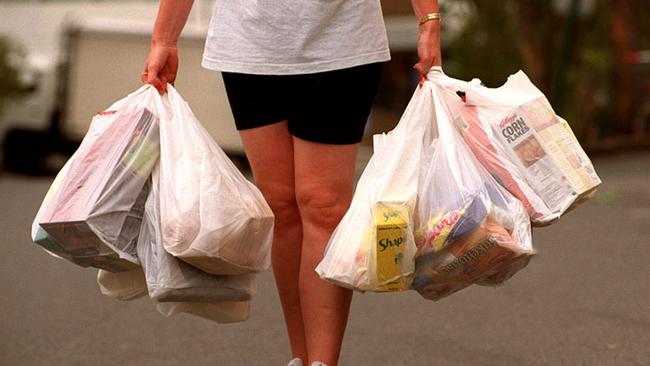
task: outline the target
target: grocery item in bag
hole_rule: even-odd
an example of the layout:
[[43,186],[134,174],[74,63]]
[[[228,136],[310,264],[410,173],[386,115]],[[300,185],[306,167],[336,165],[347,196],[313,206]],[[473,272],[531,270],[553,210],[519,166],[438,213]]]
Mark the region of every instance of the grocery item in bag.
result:
[[530,185],[554,212],[564,212],[578,200],[593,193],[601,181],[596,174],[590,161],[576,140],[567,122],[556,116],[548,102],[543,96],[518,106],[512,111],[491,124],[497,136]]
[[119,300],[126,301],[132,300],[147,295],[147,288],[144,273],[142,267],[138,266],[133,269],[121,272],[112,272],[101,270],[103,269],[98,270],[97,281],[101,293],[106,296]]
[[416,258],[416,266],[422,269],[414,279],[413,286],[423,297],[437,300],[477,282],[484,285],[498,285],[512,276],[518,270],[527,264],[531,254],[515,243],[509,231],[492,216],[487,216],[485,220],[472,230],[452,240],[441,251],[432,251]]
[[476,106],[468,105],[454,100],[447,103],[455,103],[458,109],[454,123],[461,133],[465,142],[477,159],[492,175],[501,185],[522,202],[534,224],[541,226],[547,225],[557,220],[560,214],[551,212],[547,205],[517,172],[515,165],[508,160],[509,158],[498,144],[492,144],[490,131],[485,131],[477,112]]
[[404,281],[407,277],[403,276],[402,271],[402,265],[411,228],[409,224],[411,214],[410,213],[407,206],[399,203],[382,202],[378,202],[372,207],[376,236],[374,252],[376,253],[376,283],[384,287],[385,290],[399,290],[408,288],[409,284]]
[[454,112],[445,102],[445,89],[428,81],[434,85],[432,89],[435,109],[434,129],[437,133],[432,137],[437,141],[429,159],[424,162],[419,186],[417,244],[418,248],[415,258],[416,269],[412,287],[427,299],[438,300],[473,284],[497,285],[525,266],[529,257],[535,253],[532,247],[530,221],[523,204],[499,185],[472,154],[453,124]]
[[192,113],[187,104],[172,86],[168,86],[169,110],[168,119],[161,126],[161,218],[163,242],[166,250],[173,255],[206,272],[217,275],[232,275],[264,271],[270,264],[270,249],[273,231],[274,215],[259,190],[240,173]]
[[144,87],[113,105],[109,110],[94,117],[89,130],[79,148],[57,176],[40,208],[32,228],[32,239],[51,253],[85,267],[92,266],[114,272],[133,269],[137,263],[136,244],[145,196],[142,189],[159,154],[159,138],[158,119],[150,110],[152,93],[157,93],[153,87]]
[[[406,290],[410,288],[414,266],[413,257],[415,250],[412,221],[413,211],[413,202],[383,202],[379,201],[373,204],[363,218],[371,220],[365,227],[360,226],[355,228],[354,237],[356,245],[348,247],[339,247],[335,258],[333,251],[328,254],[329,246],[326,250],[326,256],[316,269],[320,276],[328,281],[341,286],[361,291],[368,291],[381,292]],[[353,221],[361,221],[359,216]]]
[[456,210],[449,211],[435,216],[422,225],[417,232],[416,239],[416,245],[420,248],[433,248],[433,250],[441,250],[447,242],[467,232],[475,229],[485,217],[487,213],[485,206],[480,198],[476,196],[472,196]]
[[557,116],[544,96],[530,81],[521,71],[510,77],[504,85],[495,89],[486,88],[474,82],[469,83],[450,78],[440,72],[431,76],[446,92],[443,96],[454,116],[456,125],[463,135],[467,144],[480,162],[495,178],[524,204],[534,225],[543,226],[554,222],[564,213],[591,197],[601,182],[589,159],[580,146],[566,121]]
[[152,188],[146,202],[144,216],[138,239],[137,249],[138,257],[144,270],[149,294],[152,299],[158,302],[198,302],[221,301],[241,301],[250,300],[254,282],[254,274],[224,276],[211,275],[182,261],[166,252],[164,248],[160,217],[160,201],[159,186],[160,182],[158,168],[155,168],[152,175]]

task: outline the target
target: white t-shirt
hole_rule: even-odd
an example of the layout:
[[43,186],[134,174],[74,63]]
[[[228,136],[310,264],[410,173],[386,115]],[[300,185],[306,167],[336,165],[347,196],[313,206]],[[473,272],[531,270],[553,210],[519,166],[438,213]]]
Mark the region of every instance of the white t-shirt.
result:
[[217,0],[210,23],[203,56],[202,66],[208,69],[240,73],[285,75],[314,73],[351,67],[370,63],[386,61],[390,59],[387,37],[379,0]]

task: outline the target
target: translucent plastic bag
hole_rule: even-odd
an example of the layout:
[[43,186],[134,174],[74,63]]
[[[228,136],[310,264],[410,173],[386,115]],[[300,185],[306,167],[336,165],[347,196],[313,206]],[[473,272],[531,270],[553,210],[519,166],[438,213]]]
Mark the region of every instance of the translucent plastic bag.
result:
[[214,141],[192,113],[189,107],[174,88],[168,85],[169,108],[168,115],[161,127],[161,203],[162,234],[165,248],[168,252],[209,273],[218,275],[247,273],[263,271],[269,267],[274,218],[271,210],[258,189],[243,176]]
[[530,81],[522,71],[510,76],[502,87],[491,89],[480,85],[480,81],[466,82],[450,78],[440,72],[431,73],[431,78],[437,85],[449,91],[446,101],[455,124],[461,132],[466,143],[481,163],[499,182],[524,204],[535,226],[544,226],[556,221],[559,216],[592,196],[601,182],[590,161],[573,134],[567,122],[557,116],[545,97]]
[[148,196],[145,206],[144,216],[138,239],[137,250],[138,257],[144,270],[149,294],[152,299],[158,302],[202,302],[225,301],[243,301],[250,300],[254,284],[254,274],[224,276],[211,275],[180,260],[164,250],[160,216],[160,197],[159,186],[161,182],[157,166],[153,171],[152,178],[151,191]]
[[250,315],[251,301],[222,301],[220,302],[171,302],[157,303],[156,308],[162,314],[168,317],[176,314],[183,313],[189,314],[220,323],[231,323],[244,321],[248,319]]
[[330,238],[324,257],[316,269],[320,277],[336,284],[361,291],[396,291],[410,288],[414,267],[413,257],[415,252],[413,233],[413,215],[417,198],[417,190],[423,140],[433,117],[432,93],[428,85],[416,91],[396,128],[387,134],[374,135],[374,153],[359,181],[350,207]]
[[141,297],[147,295],[147,288],[144,273],[142,267],[138,266],[136,268],[121,272],[110,272],[102,270],[98,270],[97,281],[101,293],[106,296],[123,301],[130,301]]
[[137,261],[135,249],[145,195],[141,195],[143,187],[159,155],[159,131],[158,118],[152,111],[156,109],[158,95],[154,87],[144,86],[94,117],[89,129],[80,146],[56,177],[46,196],[32,225],[32,240],[51,253],[85,267],[92,266],[114,272],[132,269]]
[[[216,302],[212,301],[206,302],[158,302],[154,300],[157,310],[162,314],[166,316],[171,316],[180,313],[185,313],[197,316],[220,323],[227,323],[246,321],[250,315],[251,301],[220,301]],[[97,281],[102,294],[115,299],[124,301],[133,300],[143,296],[147,294],[147,288],[144,273],[142,268],[138,266],[132,270],[114,273],[102,270],[98,271]]]
[[518,270],[524,267],[535,252],[532,247],[530,221],[525,209],[520,201],[498,184],[473,155],[454,126],[449,108],[445,104],[449,91],[428,81],[424,84],[431,84],[435,111],[433,139],[428,148],[430,152],[422,162],[423,168],[419,184],[416,242],[418,248],[415,257],[416,269],[412,287],[427,299],[438,300],[472,284],[496,285],[506,280]]

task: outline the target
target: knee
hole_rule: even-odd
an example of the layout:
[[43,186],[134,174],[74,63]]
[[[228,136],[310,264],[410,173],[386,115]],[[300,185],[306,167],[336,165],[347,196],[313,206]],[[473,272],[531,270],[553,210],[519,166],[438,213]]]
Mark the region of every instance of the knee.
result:
[[298,209],[295,193],[292,187],[274,186],[262,186],[260,188],[275,217],[275,228],[300,222],[300,215]]
[[319,186],[307,187],[297,188],[296,193],[296,199],[301,218],[304,223],[308,223],[320,228],[332,230],[337,226],[349,207],[352,194],[351,191],[344,190]]

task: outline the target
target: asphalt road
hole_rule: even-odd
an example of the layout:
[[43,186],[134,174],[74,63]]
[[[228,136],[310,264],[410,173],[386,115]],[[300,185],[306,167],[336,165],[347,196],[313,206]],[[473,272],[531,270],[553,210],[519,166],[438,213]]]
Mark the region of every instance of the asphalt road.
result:
[[[595,199],[567,215],[558,224],[535,231],[534,243],[539,253],[529,266],[499,289],[472,287],[436,303],[424,300],[415,292],[391,294],[355,294],[340,365],[499,365],[650,365],[650,152],[598,157],[594,163],[604,183]],[[30,241],[29,232],[33,217],[49,185],[50,180],[0,175],[0,242],[0,365],[157,365],[285,365],[290,355],[271,272],[260,275],[251,318],[245,323],[222,325],[186,315],[163,318],[148,299],[120,302],[102,296],[97,289],[94,270],[81,268],[49,256]]]

